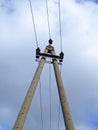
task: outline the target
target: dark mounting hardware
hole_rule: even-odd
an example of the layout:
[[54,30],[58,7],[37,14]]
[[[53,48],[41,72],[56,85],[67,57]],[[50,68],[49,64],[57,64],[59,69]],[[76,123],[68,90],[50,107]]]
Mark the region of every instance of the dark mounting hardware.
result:
[[62,62],[64,57],[64,53],[62,52],[61,51],[60,56],[59,62]]
[[48,42],[49,42],[49,44],[50,46],[53,42],[54,41],[50,38]]
[[[64,53],[62,51],[59,56],[51,54],[50,51],[52,50],[48,50],[48,53],[41,53],[39,48],[37,48],[36,51],[36,56],[37,60],[40,56],[48,57],[54,59],[59,59],[59,62],[62,62],[64,57]],[[52,47],[50,48],[55,49],[53,47],[49,45],[48,47],[47,45],[47,48]]]
[[40,57],[39,53],[40,55],[40,50],[39,46],[36,50],[36,58],[39,58]]
[[64,58],[64,53],[62,51],[59,55],[59,56],[52,54],[52,51],[54,51],[54,47],[50,45],[54,42],[53,41],[51,38],[50,38],[48,42],[49,42],[49,45],[47,46],[46,47],[47,53],[41,53],[40,50],[39,46],[36,50],[36,58],[39,59],[41,55],[42,56],[47,57],[54,59],[59,59],[59,62],[62,62]]

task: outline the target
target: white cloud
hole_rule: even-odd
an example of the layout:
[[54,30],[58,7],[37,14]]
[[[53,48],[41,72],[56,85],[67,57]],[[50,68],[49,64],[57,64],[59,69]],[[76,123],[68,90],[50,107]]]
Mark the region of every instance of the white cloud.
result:
[[88,126],[79,126],[75,129],[78,130],[94,130]]
[[[76,128],[76,130],[92,130],[88,125],[84,125],[88,122],[88,112],[94,113],[98,109],[97,100],[98,96],[97,91],[98,81],[97,83],[98,75],[98,27],[97,25],[98,21],[98,6],[96,3],[87,1],[85,2],[77,2],[74,0],[62,0],[61,3],[62,30],[63,42],[63,50],[65,54],[65,57],[63,65],[63,71],[62,73],[66,90],[71,108],[72,113]],[[8,117],[7,114],[11,112],[10,106],[11,102],[15,101],[14,105],[12,106],[15,110],[14,115],[19,111],[19,107],[16,112],[16,107],[15,105],[18,100],[14,97],[21,98],[17,106],[20,107],[22,100],[29,85],[30,80],[32,77],[32,73],[34,73],[35,65],[34,56],[34,52],[36,48],[32,22],[31,15],[29,7],[29,3],[25,1],[15,1],[13,4],[14,12],[10,14],[1,8],[0,9],[0,50],[1,68],[2,75],[0,75],[2,82],[1,88],[5,96],[6,96],[4,88],[6,84],[7,85],[6,89],[8,90],[7,94],[9,95],[8,105],[5,109],[1,110],[2,116],[3,118]],[[48,40],[48,35],[47,20],[46,15],[45,2],[40,5],[36,2],[37,3],[33,3],[34,15],[38,37],[41,49],[43,49],[46,44]],[[58,13],[57,11],[58,7],[56,1],[48,0],[50,13],[49,15],[50,17],[50,25],[55,47],[58,54],[60,50],[59,47],[59,34]],[[38,118],[38,114],[34,109],[35,114],[33,119],[36,125],[37,120],[40,122]],[[42,82],[43,81],[46,73],[47,67],[43,74]],[[17,90],[14,90],[13,85],[17,87],[19,83]],[[21,88],[22,92],[22,95],[20,91],[20,86],[26,86]],[[31,121],[31,116],[29,113],[28,121],[29,123],[29,116]],[[13,121],[17,118],[15,116],[13,120],[12,117],[11,118]],[[11,90],[14,93],[10,96]],[[32,61],[33,62],[33,72],[32,70]],[[55,110],[55,105],[53,105],[53,109]],[[46,86],[44,91],[47,91]],[[4,105],[6,101],[4,98]],[[93,104],[92,108],[89,106]],[[56,96],[52,99],[55,100]],[[4,82],[6,78],[6,83]],[[36,105],[33,109],[37,107]],[[0,95],[2,97],[4,95]],[[16,95],[20,95],[19,97]],[[47,117],[44,118],[47,119]],[[32,45],[33,42],[33,47]],[[12,99],[13,96],[13,101]],[[6,111],[6,116],[5,114]],[[45,82],[44,85],[45,86]]]

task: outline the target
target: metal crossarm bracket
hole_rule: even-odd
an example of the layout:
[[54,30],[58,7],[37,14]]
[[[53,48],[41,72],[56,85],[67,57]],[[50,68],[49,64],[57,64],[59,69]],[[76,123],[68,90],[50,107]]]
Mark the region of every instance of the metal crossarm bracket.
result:
[[37,56],[43,56],[51,58],[62,59],[64,59],[60,57],[60,56],[48,54],[49,53],[39,53],[35,56],[39,57]]
[[62,62],[64,58],[64,53],[62,52],[58,55],[60,56],[52,54],[52,51],[54,51],[54,47],[50,45],[49,45],[47,46],[46,47],[47,53],[42,53],[40,52],[40,48],[37,48],[36,51],[36,58],[39,59],[41,55],[42,56],[47,57],[54,59],[59,59],[60,62]]

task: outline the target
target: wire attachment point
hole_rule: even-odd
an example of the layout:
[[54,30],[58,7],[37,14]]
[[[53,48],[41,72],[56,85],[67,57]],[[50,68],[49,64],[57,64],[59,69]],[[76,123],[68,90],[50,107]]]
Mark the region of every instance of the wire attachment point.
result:
[[39,56],[40,52],[40,48],[38,47],[36,50],[36,58],[37,58],[41,57]]
[[64,58],[64,54],[61,50],[59,62],[62,62]]
[[54,41],[50,38],[48,42],[49,42],[49,44],[50,46],[53,42]]

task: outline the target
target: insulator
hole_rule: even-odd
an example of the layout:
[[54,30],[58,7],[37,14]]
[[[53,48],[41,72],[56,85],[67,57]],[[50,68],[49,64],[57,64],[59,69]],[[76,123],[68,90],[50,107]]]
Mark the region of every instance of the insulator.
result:
[[58,61],[62,62],[64,57],[64,53],[62,51],[60,54],[60,60]]
[[60,54],[60,58],[63,59],[64,57],[64,53],[62,51]]
[[50,45],[54,42],[53,41],[52,39],[48,39],[50,40],[48,41]]
[[40,52],[40,48],[38,47],[36,50],[36,58],[37,58],[41,57],[39,56]]
[[36,54],[39,54],[40,53],[40,49],[39,46],[36,50]]

